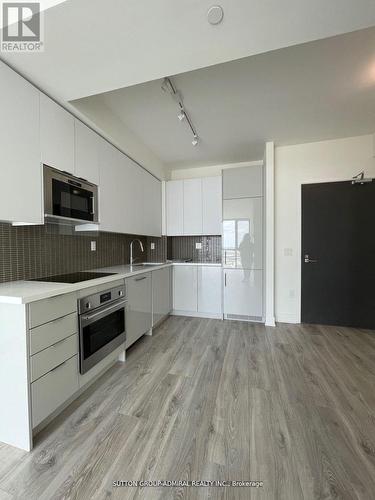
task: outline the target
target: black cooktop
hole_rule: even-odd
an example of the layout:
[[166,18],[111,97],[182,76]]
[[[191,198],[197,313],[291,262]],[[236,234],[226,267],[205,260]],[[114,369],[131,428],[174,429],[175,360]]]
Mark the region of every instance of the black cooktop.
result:
[[45,277],[29,280],[30,281],[48,282],[65,283],[75,283],[94,279],[99,278],[110,276],[116,274],[116,273],[91,272],[77,272],[75,273],[65,274]]

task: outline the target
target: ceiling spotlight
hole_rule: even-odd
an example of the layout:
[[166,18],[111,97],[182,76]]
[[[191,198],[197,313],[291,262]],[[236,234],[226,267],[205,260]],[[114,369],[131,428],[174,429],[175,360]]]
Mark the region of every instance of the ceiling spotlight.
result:
[[182,121],[186,118],[185,112],[182,110],[181,110],[178,115],[177,114],[179,120]]
[[199,145],[198,144],[198,136],[196,135],[194,135],[194,137],[192,141],[192,145],[195,146]]

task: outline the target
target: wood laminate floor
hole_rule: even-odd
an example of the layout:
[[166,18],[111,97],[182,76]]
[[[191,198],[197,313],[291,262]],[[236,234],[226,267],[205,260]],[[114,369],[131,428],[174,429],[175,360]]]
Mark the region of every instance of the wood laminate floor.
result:
[[[110,370],[37,437],[35,449],[29,454],[0,443],[0,500],[24,499],[31,500],[70,499],[89,500],[114,499],[286,499],[375,499],[375,333],[356,329],[299,325],[284,325],[272,328],[246,323],[193,318],[171,317],[156,330],[153,337],[144,337],[129,350],[126,365],[118,364]],[[258,489],[225,487],[199,488],[114,488],[112,482],[123,480],[251,480],[264,481],[264,486]]]

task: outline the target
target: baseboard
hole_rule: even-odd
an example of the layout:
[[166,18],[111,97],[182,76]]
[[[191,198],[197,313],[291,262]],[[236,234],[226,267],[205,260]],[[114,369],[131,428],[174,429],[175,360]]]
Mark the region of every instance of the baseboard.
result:
[[278,313],[276,316],[276,322],[281,323],[299,324],[300,322],[300,318],[295,315],[296,314],[286,313]]
[[269,317],[271,318],[266,318],[265,322],[265,326],[274,327],[276,326],[275,318],[273,317]]
[[223,315],[219,313],[204,313],[193,311],[189,311],[173,310],[170,315],[179,316],[183,316],[194,317],[212,319],[223,319]]

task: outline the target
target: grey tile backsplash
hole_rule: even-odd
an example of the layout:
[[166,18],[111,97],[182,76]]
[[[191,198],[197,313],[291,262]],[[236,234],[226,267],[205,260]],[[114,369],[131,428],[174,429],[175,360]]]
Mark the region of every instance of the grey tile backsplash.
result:
[[[168,237],[168,252],[167,250],[168,259],[191,259],[198,262],[221,262],[221,236],[179,236],[177,237]],[[196,243],[201,243],[202,249],[196,249]]]
[[[120,264],[129,263],[129,246],[131,239],[137,236],[101,232],[93,235],[61,235],[57,226],[26,226],[14,227],[6,223],[0,223],[0,282],[36,278],[56,274],[66,273]],[[134,255],[146,261],[141,253],[138,245],[134,245]],[[92,240],[96,241],[96,251],[90,251],[90,244]],[[139,237],[146,246],[147,242],[147,237]]]
[[[140,238],[145,246],[145,254],[141,253],[138,245],[134,245],[134,256],[140,261],[160,262],[168,259],[190,259],[200,262],[221,262],[221,236],[177,237],[164,237],[159,238],[102,232],[93,234],[60,234],[60,228],[54,225],[26,226],[13,227],[9,224],[0,222],[0,282],[37,278],[56,274],[60,274],[129,263],[129,246],[132,238]],[[96,241],[96,251],[90,251],[90,241]],[[195,242],[202,242],[202,250],[195,250]],[[155,243],[155,249],[151,251],[151,243]]]

